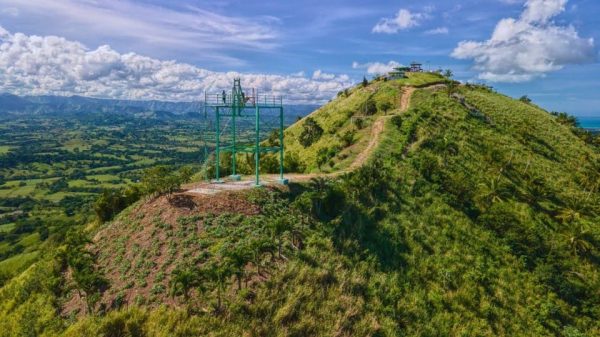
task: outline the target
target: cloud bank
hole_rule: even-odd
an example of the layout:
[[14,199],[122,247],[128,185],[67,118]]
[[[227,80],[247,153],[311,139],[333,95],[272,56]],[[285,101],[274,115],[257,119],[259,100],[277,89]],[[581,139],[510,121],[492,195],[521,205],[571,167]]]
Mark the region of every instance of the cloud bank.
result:
[[233,57],[226,51],[237,50],[255,50],[268,51],[277,47],[279,20],[271,16],[259,16],[247,17],[223,15],[191,5],[186,5],[175,2],[156,2],[148,3],[132,0],[104,0],[100,1],[62,0],[0,0],[0,13],[20,17],[29,27],[38,28],[33,31],[43,31],[51,21],[53,33],[82,41],[114,41],[118,47],[135,47],[138,52],[155,54],[172,50],[177,51],[194,52],[197,57],[230,65],[240,65],[243,61]]
[[467,41],[461,41],[450,56],[459,59],[472,59],[474,63],[474,69],[479,72],[479,79],[501,82],[522,82],[546,75],[546,73],[559,70],[569,64],[581,64],[593,62],[597,59],[593,38],[581,38],[573,26],[559,26],[551,20],[564,11],[567,0],[528,0],[524,6],[524,10],[518,19],[510,18],[502,19],[496,26],[491,38],[485,42]]
[[269,92],[275,95],[282,95],[288,103],[321,103],[331,98],[339,91],[353,84],[352,80],[346,75],[327,74],[317,70],[310,79],[301,74],[281,75],[259,74],[242,74],[234,72],[215,72],[192,65],[173,61],[163,61],[133,53],[121,54],[106,44],[92,50],[78,42],[55,36],[30,36],[20,33],[10,33],[0,26],[0,92],[8,92],[19,95],[83,95],[92,97],[105,98],[182,101],[201,100],[205,90],[220,92],[221,90],[230,88],[233,78],[241,77],[243,86],[247,88],[256,88],[260,92]]

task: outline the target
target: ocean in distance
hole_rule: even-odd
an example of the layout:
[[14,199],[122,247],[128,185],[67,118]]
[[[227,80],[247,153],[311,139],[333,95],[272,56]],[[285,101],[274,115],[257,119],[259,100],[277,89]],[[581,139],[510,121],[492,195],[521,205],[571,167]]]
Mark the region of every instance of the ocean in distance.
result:
[[589,129],[600,130],[600,116],[582,116],[580,117],[576,117],[579,122],[579,123],[582,128]]

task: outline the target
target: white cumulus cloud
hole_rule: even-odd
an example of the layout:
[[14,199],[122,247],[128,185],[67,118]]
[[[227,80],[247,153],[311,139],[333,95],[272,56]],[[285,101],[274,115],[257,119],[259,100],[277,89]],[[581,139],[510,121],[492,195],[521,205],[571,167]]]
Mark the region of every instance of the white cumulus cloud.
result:
[[336,75],[334,74],[330,74],[326,73],[319,69],[319,70],[314,71],[312,78],[312,79],[317,80],[332,80],[336,78]]
[[425,31],[425,34],[430,35],[444,35],[449,33],[449,29],[446,27],[439,27],[437,28]]
[[11,34],[0,26],[0,92],[8,92],[19,95],[82,95],[94,97],[128,99],[151,99],[177,101],[201,100],[205,90],[219,92],[224,89],[230,89],[234,77],[241,77],[243,86],[247,88],[255,88],[260,92],[283,96],[288,103],[312,103],[323,102],[331,98],[339,91],[354,83],[347,75],[326,74],[319,70],[310,78],[305,77],[303,73],[286,75],[254,74],[231,72],[215,72],[192,65],[173,61],[163,61],[133,53],[121,54],[106,44],[92,50],[78,42],[55,36],[30,36],[20,33]]
[[379,75],[387,73],[393,70],[393,68],[402,66],[401,64],[395,61],[389,61],[388,63],[374,62],[370,62],[362,64],[357,62],[353,62],[352,67],[354,69],[366,69],[367,74],[374,75]]
[[406,9],[400,9],[397,13],[395,17],[391,18],[383,18],[373,27],[372,32],[375,33],[381,33],[392,34],[396,33],[401,30],[405,30],[414,27],[419,26],[421,22],[426,16],[425,14],[421,13],[413,13]]
[[507,82],[519,82],[528,81],[552,71],[558,70],[569,64],[580,64],[592,62],[597,58],[593,38],[581,38],[573,26],[561,26],[554,23],[551,19],[564,11],[567,0],[528,0],[525,4],[524,10],[518,19],[506,18],[498,22],[490,39],[483,42],[461,41],[452,53],[453,57],[460,59],[472,59],[474,63],[474,70],[479,71],[479,78],[490,81]]

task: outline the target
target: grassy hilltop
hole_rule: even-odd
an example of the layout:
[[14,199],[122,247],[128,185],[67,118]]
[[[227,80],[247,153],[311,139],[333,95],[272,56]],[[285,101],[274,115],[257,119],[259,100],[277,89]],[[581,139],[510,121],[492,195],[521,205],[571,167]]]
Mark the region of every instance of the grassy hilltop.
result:
[[[408,87],[423,86],[437,83],[443,80],[440,75],[429,73],[411,74],[409,78],[391,81],[378,80],[364,88],[360,86],[340,92],[335,99],[286,129],[285,134],[286,164],[288,171],[303,172],[330,172],[348,169],[351,164],[358,154],[362,152],[369,142],[373,125],[380,117],[401,114],[401,100],[403,93]],[[312,139],[306,136],[303,144],[302,132],[306,129],[307,120],[313,121],[321,130],[321,135]]]
[[[114,220],[89,230],[91,243],[75,235],[47,250],[44,258],[0,289],[0,336],[362,336],[600,336],[600,151],[591,138],[574,127],[568,118],[553,115],[527,102],[512,99],[483,86],[458,86],[453,93],[438,84],[440,76],[419,73],[406,80],[373,82],[350,90],[286,130],[287,167],[306,173],[345,171],[368,143],[372,125],[378,121],[383,127],[376,147],[364,165],[337,177],[323,175],[285,190],[267,188],[203,198],[182,194],[145,199],[129,207]],[[401,107],[402,94],[408,86],[417,86],[405,111]]]

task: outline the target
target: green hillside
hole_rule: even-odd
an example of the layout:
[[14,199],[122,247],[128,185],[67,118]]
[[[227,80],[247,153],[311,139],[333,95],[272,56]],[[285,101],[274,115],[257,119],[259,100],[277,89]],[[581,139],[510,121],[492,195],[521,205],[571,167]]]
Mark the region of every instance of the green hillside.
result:
[[[408,87],[429,85],[438,83],[444,79],[436,73],[412,73],[408,78],[393,81],[375,80],[365,87],[361,85],[338,93],[337,97],[327,104],[288,128],[285,132],[286,165],[289,171],[310,172],[332,172],[348,169],[359,153],[363,152],[369,141],[375,121],[385,116],[401,114],[401,99],[404,89]],[[315,122],[322,131],[321,136],[314,137],[310,143],[302,143],[302,134],[308,127],[306,126],[309,119]]]
[[[369,125],[384,117],[384,126],[378,145],[364,166],[330,180],[325,175],[283,190],[267,188],[200,198],[179,195],[141,200],[112,221],[90,231],[91,244],[75,235],[42,254],[46,257],[0,289],[0,336],[542,336],[600,336],[600,149],[590,144],[590,138],[566,121],[533,105],[503,96],[484,86],[459,86],[451,96],[442,86],[416,89],[408,111],[399,111],[402,89],[409,85],[425,87],[441,78],[425,74],[398,81],[378,81],[347,91],[310,116],[324,131],[315,141],[305,146],[299,141],[306,118],[286,130],[288,163],[303,172],[328,172],[347,168],[369,139]],[[387,112],[377,109],[359,129],[353,119],[370,96],[378,108],[388,101]],[[319,165],[319,149],[334,148],[333,154]],[[342,138],[348,130],[355,130],[356,141],[346,143]],[[78,276],[77,267],[87,272]]]

